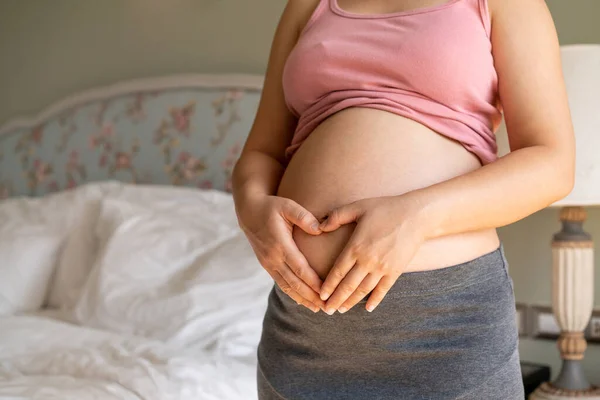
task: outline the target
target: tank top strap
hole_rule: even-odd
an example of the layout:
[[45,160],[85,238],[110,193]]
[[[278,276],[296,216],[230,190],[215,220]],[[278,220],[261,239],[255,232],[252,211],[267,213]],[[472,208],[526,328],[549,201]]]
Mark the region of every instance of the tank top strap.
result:
[[475,12],[476,12],[479,16],[488,39],[491,38],[491,18],[488,5],[488,0],[457,0],[464,3]]
[[488,3],[488,0],[472,0],[477,3],[478,10],[481,17],[484,28],[489,39],[491,36],[491,20]]
[[330,0],[319,0],[319,2],[313,11],[309,19],[302,30],[300,35],[301,35],[309,29],[324,13],[328,8]]

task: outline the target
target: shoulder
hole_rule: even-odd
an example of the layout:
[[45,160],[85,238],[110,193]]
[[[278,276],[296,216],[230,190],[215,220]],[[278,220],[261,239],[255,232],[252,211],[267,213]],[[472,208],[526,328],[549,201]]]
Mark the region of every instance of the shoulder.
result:
[[552,16],[544,0],[487,0],[491,21],[491,31],[492,47],[494,51],[518,50],[522,53],[532,53],[533,49],[544,47],[552,51],[557,49],[558,43],[557,33]]
[[550,15],[545,0],[482,0],[487,2],[492,24],[496,22],[504,24],[512,20],[514,24],[521,22],[526,19],[531,18],[535,19],[540,18],[547,19]]
[[294,26],[298,33],[300,33],[309,20],[316,9],[320,3],[327,0],[288,0],[286,7],[285,13],[290,21]]

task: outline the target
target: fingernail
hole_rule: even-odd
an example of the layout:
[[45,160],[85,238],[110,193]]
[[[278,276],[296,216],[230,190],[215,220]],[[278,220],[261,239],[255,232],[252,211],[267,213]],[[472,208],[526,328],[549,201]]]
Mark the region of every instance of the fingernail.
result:
[[315,231],[319,231],[320,229],[320,225],[317,223],[315,223],[311,225],[311,229],[313,229]]
[[319,312],[320,309],[318,307],[314,306],[312,309],[313,312],[315,313]]
[[372,305],[368,305],[370,306],[366,306],[368,307],[366,308],[368,312],[372,312],[375,308],[376,307]]
[[330,294],[326,292],[321,292],[320,296],[321,300],[325,301],[329,298]]
[[344,313],[347,311],[347,308],[343,306],[339,308],[338,311],[338,312],[343,314]]
[[331,308],[327,308],[325,312],[329,315],[333,315],[335,311],[335,309]]

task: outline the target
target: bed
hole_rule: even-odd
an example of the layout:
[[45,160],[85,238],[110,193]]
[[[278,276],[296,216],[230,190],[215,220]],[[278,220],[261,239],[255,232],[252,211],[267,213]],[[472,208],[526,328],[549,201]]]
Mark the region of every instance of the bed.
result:
[[15,119],[0,127],[0,399],[251,399],[255,397],[256,349],[262,326],[262,318],[273,282],[259,264],[237,223],[231,193],[231,172],[252,123],[259,99],[262,77],[246,75],[186,75],[129,81],[76,94],[53,104],[35,116]]

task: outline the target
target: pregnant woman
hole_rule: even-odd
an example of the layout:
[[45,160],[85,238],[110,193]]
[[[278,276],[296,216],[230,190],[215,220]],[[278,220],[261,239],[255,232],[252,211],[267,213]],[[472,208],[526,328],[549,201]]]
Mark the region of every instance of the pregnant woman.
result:
[[[552,19],[543,0],[289,0],[275,33],[261,99],[255,121],[233,175],[233,192],[239,221],[260,262],[276,282],[270,294],[258,354],[258,396],[261,400],[410,399],[441,399],[514,400],[523,398],[512,282],[496,228],[517,221],[569,194],[574,182],[574,137],[562,74],[559,47]],[[494,134],[504,113],[512,152],[499,159]]]

